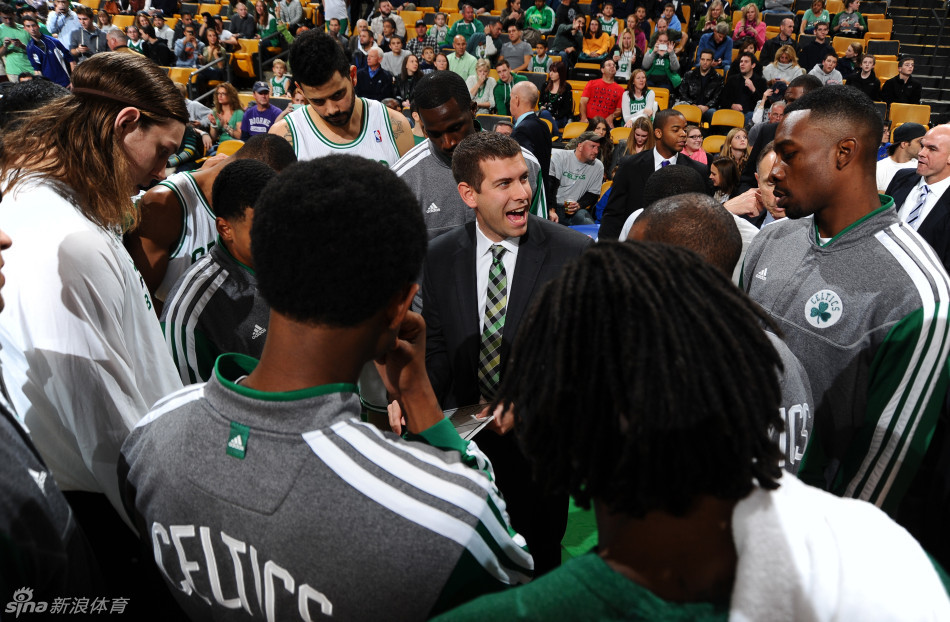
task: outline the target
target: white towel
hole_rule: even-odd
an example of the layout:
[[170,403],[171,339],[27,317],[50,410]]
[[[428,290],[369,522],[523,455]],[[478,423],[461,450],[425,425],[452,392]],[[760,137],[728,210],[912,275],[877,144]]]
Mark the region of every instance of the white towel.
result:
[[739,558],[730,607],[731,622],[862,620],[950,620],[950,601],[930,561],[918,543],[902,528],[876,507],[868,503],[851,499],[842,499],[808,486],[785,474],[777,491],[756,490],[736,506],[733,516],[733,536]]

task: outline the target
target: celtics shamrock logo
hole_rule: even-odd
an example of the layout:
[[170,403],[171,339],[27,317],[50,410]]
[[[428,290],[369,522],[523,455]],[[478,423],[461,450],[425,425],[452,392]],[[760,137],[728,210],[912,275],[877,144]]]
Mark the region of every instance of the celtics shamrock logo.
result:
[[813,327],[820,328],[826,328],[835,324],[840,318],[843,312],[843,306],[840,298],[836,293],[831,290],[821,290],[809,298],[805,305],[805,315],[806,319]]

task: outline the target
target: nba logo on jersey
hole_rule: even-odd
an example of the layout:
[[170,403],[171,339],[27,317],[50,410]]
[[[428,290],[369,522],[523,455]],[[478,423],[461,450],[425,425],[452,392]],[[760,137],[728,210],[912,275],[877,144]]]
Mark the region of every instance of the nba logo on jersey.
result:
[[380,130],[374,130],[374,134],[375,140],[378,144],[382,142],[382,138]]

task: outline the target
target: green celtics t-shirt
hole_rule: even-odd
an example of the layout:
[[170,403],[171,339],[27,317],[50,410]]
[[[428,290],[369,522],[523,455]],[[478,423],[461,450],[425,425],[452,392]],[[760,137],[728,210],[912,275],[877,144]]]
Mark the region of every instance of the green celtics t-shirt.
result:
[[29,41],[30,37],[21,26],[15,28],[7,26],[6,24],[0,24],[0,40],[7,39],[15,39],[23,44],[23,48],[16,47],[12,45],[8,46],[7,53],[4,58],[5,70],[7,75],[16,76],[23,72],[33,74],[34,70],[26,54],[25,48]]

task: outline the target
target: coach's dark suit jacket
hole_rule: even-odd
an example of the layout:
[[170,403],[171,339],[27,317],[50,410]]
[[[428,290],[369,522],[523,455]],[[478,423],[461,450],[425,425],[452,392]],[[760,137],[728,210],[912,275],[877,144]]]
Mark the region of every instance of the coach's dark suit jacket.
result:
[[547,125],[533,112],[515,127],[511,137],[524,148],[532,152],[539,161],[545,185],[546,193],[550,194],[547,179],[549,174],[552,146],[552,135]]
[[[933,247],[946,269],[950,272],[950,193],[945,191],[943,195],[917,229],[918,233]],[[884,193],[895,200],[895,209],[899,210],[918,183],[920,178],[915,169],[898,170]]]
[[[614,177],[609,200],[604,210],[601,225],[598,234],[598,239],[617,239],[627,218],[636,210],[646,207],[643,203],[643,193],[647,180],[654,172],[654,150],[651,149],[633,156],[621,162]],[[697,170],[704,179],[708,179],[709,172],[707,167],[682,154],[677,154],[675,164],[689,166]]]
[[[477,403],[480,399],[477,384],[477,370],[480,342],[479,323],[483,310],[478,309],[478,294],[476,290],[475,223],[471,222],[431,241],[425,265],[422,288],[423,312],[427,327],[426,356],[427,371],[441,405],[445,409]],[[503,334],[501,361],[503,373],[515,334],[533,296],[543,284],[557,276],[566,262],[577,256],[592,243],[590,238],[571,229],[530,215],[527,232],[520,240],[512,290],[508,292],[508,303]]]
[[[480,395],[477,383],[477,370],[480,342],[479,322],[484,309],[479,309],[476,287],[476,223],[472,222],[432,240],[425,265],[422,284],[423,312],[427,327],[426,356],[427,372],[443,409],[478,403]],[[500,491],[504,495],[513,527],[524,536],[535,560],[536,575],[551,570],[560,563],[560,543],[566,529],[568,500],[566,495],[545,495],[532,480],[530,466],[519,450],[513,432],[502,436],[487,430],[480,433],[476,440],[479,447],[492,462]],[[527,232],[520,241],[512,287],[509,292],[501,351],[502,378],[515,335],[533,297],[545,283],[557,277],[566,263],[579,255],[592,243],[591,239],[564,226],[529,215]]]

